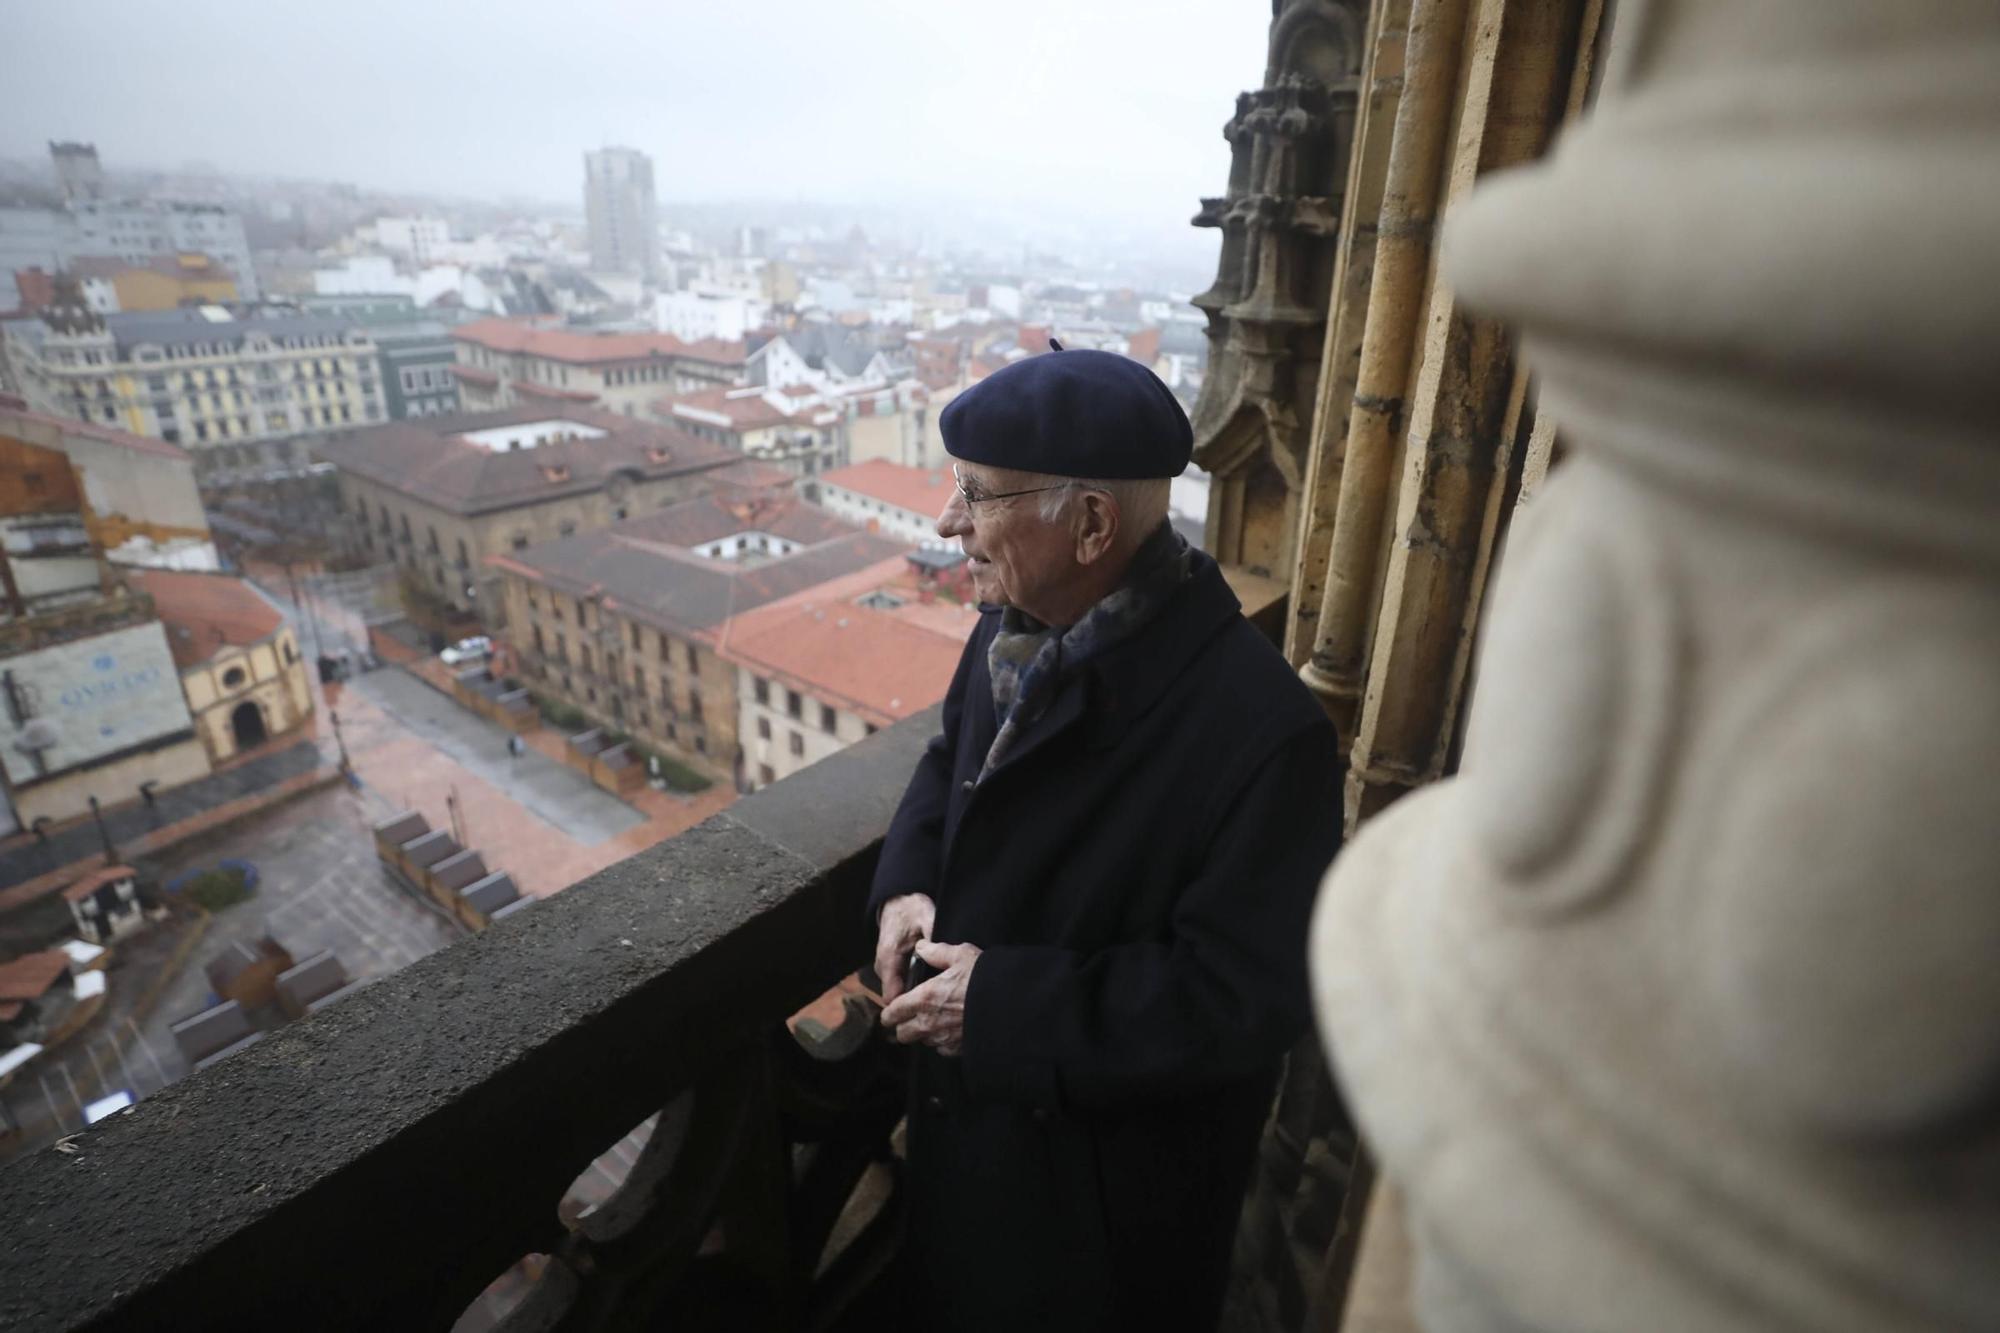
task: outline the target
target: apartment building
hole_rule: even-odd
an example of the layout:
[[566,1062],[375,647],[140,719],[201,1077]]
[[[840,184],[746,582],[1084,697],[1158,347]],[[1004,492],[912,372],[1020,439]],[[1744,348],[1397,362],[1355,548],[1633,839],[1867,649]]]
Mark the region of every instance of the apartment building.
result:
[[719,387],[658,399],[649,405],[650,414],[700,438],[723,444],[744,456],[781,467],[798,479],[811,479],[846,462],[846,410],[819,391],[801,384],[778,389],[754,385],[741,387]]
[[741,384],[744,378],[745,345],[709,339],[690,343],[668,334],[591,332],[562,328],[538,317],[526,319],[500,318],[475,321],[453,329],[461,403],[467,411],[499,410],[536,403],[551,409],[567,404],[599,407],[631,417],[646,416],[650,402],[663,395]]
[[956,548],[957,542],[939,537],[936,523],[954,491],[956,484],[948,467],[920,468],[872,458],[836,470],[821,477],[816,501],[837,516],[864,527],[920,546]]
[[455,613],[475,613],[496,628],[505,621],[498,574],[487,559],[586,533],[687,500],[719,486],[754,487],[764,481],[731,451],[667,427],[572,405],[558,414],[527,406],[506,411],[424,417],[363,430],[318,447],[318,455],[335,466],[348,547],[371,560],[392,562],[409,570]]
[[363,426],[387,419],[376,348],[369,334],[348,321],[274,311],[236,314],[217,306],[103,315],[73,307],[52,307],[35,317],[0,324],[0,340],[13,388],[35,409],[173,442],[190,450],[200,471],[295,462],[297,434]]
[[596,272],[632,274],[649,281],[658,273],[660,248],[656,214],[657,207],[653,165],[650,156],[631,148],[609,147],[585,153],[585,206],[591,267]]
[[974,605],[941,597],[927,569],[904,554],[732,618],[719,652],[735,670],[745,789],[761,788],[942,700],[979,615]]
[[505,580],[507,650],[523,682],[538,693],[574,706],[599,724],[630,734],[648,746],[672,753],[712,776],[748,785],[739,733],[738,666],[727,658],[732,617],[899,556],[900,545],[858,530],[788,495],[716,493],[598,531],[495,557],[490,562]]

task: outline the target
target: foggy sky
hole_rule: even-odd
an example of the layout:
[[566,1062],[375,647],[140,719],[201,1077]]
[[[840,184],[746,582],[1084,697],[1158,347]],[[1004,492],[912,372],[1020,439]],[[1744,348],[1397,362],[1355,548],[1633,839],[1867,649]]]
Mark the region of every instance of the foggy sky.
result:
[[199,160],[224,170],[339,180],[369,187],[493,198],[525,196],[580,207],[583,150],[617,142],[652,154],[662,200],[901,201],[943,209],[1000,206],[1182,230],[1200,195],[1222,193],[1229,159],[1219,131],[1237,92],[1261,82],[1269,0],[663,0],[648,4],[604,0],[276,4],[228,0],[10,0],[0,7],[0,47],[11,51],[0,86],[0,155],[40,159],[50,138],[94,141],[107,167],[174,167]]

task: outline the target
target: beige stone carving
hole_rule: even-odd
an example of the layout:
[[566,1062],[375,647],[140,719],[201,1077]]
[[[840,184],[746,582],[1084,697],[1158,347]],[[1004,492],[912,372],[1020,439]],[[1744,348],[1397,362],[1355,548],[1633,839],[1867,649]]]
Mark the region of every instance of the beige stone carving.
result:
[[1474,308],[1518,322],[1542,397],[1575,451],[1519,519],[1497,579],[1460,774],[1395,804],[1366,828],[1329,875],[1312,936],[1322,1029],[1353,1107],[1402,1203],[1416,1257],[1415,1309],[1426,1330],[2000,1328],[2000,370],[2000,6],[1941,0],[1625,0],[1617,15],[1617,64],[1595,114],[1542,165],[1494,177],[1448,225],[1444,273]]

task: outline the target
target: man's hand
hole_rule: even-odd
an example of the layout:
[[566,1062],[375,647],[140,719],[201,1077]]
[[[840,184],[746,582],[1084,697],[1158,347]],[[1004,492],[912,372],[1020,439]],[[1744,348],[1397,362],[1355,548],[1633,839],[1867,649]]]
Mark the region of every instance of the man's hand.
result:
[[936,1048],[942,1055],[957,1056],[963,1041],[965,996],[969,988],[969,976],[982,951],[972,944],[940,944],[926,940],[916,945],[918,957],[941,972],[888,1005],[881,1014],[883,1024],[893,1029],[897,1042],[907,1044],[922,1042]]
[[878,920],[878,941],[874,962],[876,972],[881,981],[884,1003],[891,1003],[904,993],[906,981],[904,970],[906,957],[920,940],[927,940],[932,932],[936,910],[933,900],[925,894],[908,894],[889,899],[881,909]]

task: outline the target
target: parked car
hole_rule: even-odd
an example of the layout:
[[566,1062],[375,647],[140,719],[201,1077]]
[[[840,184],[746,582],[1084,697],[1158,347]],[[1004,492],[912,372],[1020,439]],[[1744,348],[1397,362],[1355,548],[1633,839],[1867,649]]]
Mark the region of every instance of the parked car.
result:
[[465,663],[482,661],[492,654],[491,640],[485,636],[473,636],[461,640],[441,651],[438,656],[445,665],[454,666]]

